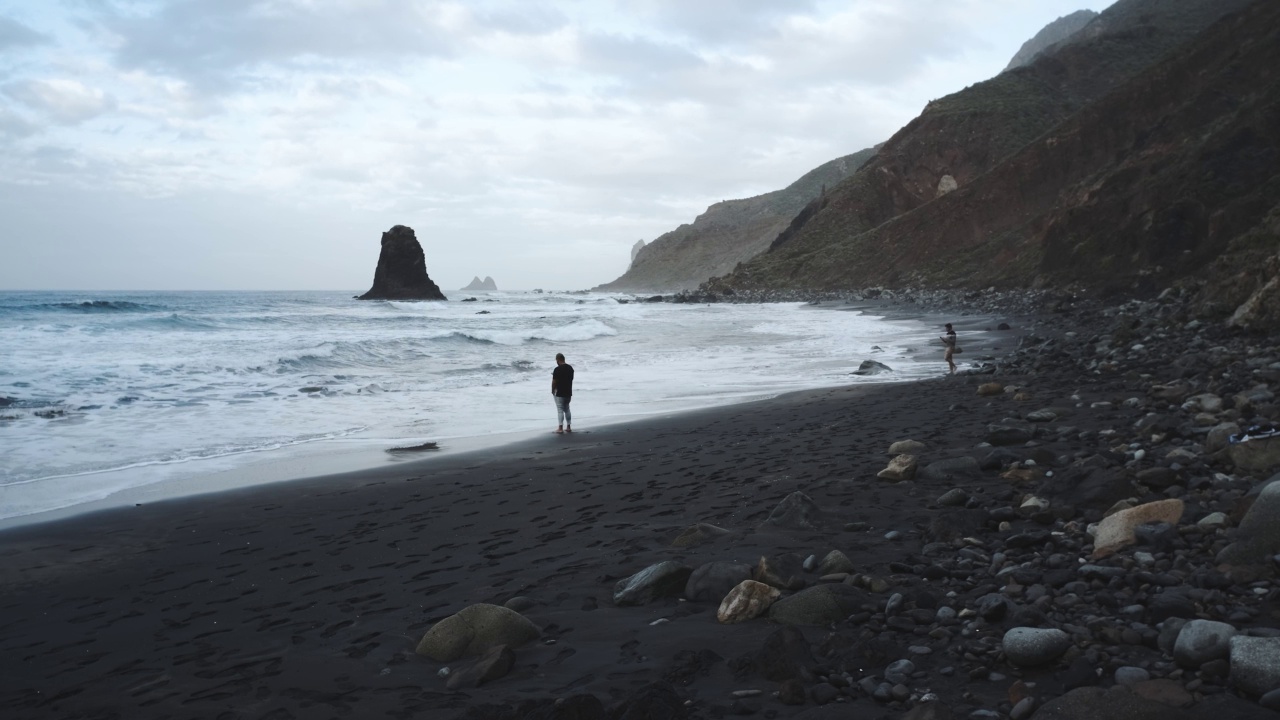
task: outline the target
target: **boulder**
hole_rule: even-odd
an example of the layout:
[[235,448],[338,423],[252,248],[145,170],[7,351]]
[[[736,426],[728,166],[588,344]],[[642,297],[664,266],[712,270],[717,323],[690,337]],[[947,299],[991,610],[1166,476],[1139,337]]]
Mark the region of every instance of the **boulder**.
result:
[[1175,661],[1184,668],[1197,669],[1205,663],[1221,658],[1227,658],[1230,653],[1230,641],[1237,633],[1237,629],[1228,623],[1199,619],[1194,619],[1186,623],[1178,634],[1173,653]]
[[771,513],[764,524],[791,529],[816,530],[821,525],[822,511],[815,502],[804,493],[797,491],[787,496]]
[[1242,429],[1235,423],[1228,422],[1221,423],[1212,427],[1206,436],[1204,443],[1204,451],[1209,454],[1215,453],[1225,449],[1229,446],[1229,438],[1239,433]]
[[843,620],[859,609],[866,600],[865,594],[853,587],[842,584],[824,584],[812,587],[796,594],[773,603],[769,610],[769,617],[776,622],[787,625],[804,626],[821,626]]
[[1230,640],[1230,683],[1237,689],[1254,696],[1259,696],[1276,689],[1280,688],[1280,638],[1256,637],[1237,635]]
[[450,662],[459,658],[478,655],[501,645],[513,648],[521,646],[540,637],[540,630],[531,622],[518,613],[507,608],[489,604],[474,604],[438,622],[429,629],[418,644],[416,652],[439,662]]
[[687,528],[671,542],[671,547],[691,547],[705,543],[728,534],[730,530],[706,523],[698,523]]
[[1280,468],[1280,434],[1264,438],[1253,438],[1244,442],[1230,443],[1227,448],[1228,454],[1232,462],[1237,469],[1250,472],[1262,472]]
[[784,590],[797,590],[803,587],[805,583],[803,576],[803,559],[795,554],[788,553],[771,556],[761,556],[752,574],[753,580]]
[[1105,509],[1134,494],[1134,487],[1129,479],[1119,469],[1110,467],[1100,460],[1087,460],[1075,464],[1050,478],[1046,478],[1037,486],[1036,495],[1051,499],[1055,505],[1082,508]]
[[1022,444],[1032,439],[1033,433],[1032,428],[1006,423],[989,425],[984,440],[992,445],[999,446]]
[[1258,495],[1239,524],[1235,541],[1222,550],[1217,557],[1217,562],[1231,565],[1250,565],[1264,563],[1272,556],[1280,552],[1280,476],[1268,482]]
[[1004,387],[1002,384],[995,382],[980,384],[977,390],[977,394],[984,397],[1002,395],[1004,392]]
[[903,454],[912,455],[918,455],[927,450],[927,446],[923,443],[915,440],[908,439],[895,442],[891,444],[888,450],[888,454],[894,456]]
[[893,372],[890,367],[882,363],[871,360],[863,360],[858,369],[851,374],[862,376],[873,376]]
[[1164,678],[1141,681],[1130,688],[1134,694],[1140,697],[1157,702],[1168,707],[1188,707],[1195,702],[1194,698],[1178,681]]
[[645,685],[621,700],[609,713],[610,720],[683,720],[689,716],[688,708],[685,704],[685,700],[669,682],[661,681]]
[[842,552],[838,550],[831,550],[818,564],[817,571],[819,575],[829,575],[839,573],[850,573],[854,571],[854,566],[850,559]]
[[892,459],[886,468],[877,473],[877,478],[893,481],[906,481],[914,478],[918,465],[917,459],[914,455],[906,454],[901,454]]
[[1184,502],[1175,498],[1148,503],[1115,513],[1105,518],[1099,523],[1094,541],[1093,558],[1101,558],[1113,554],[1120,549],[1136,542],[1136,528],[1147,523],[1168,523],[1175,526],[1184,513]]
[[782,595],[778,589],[765,584],[748,579],[743,581],[729,591],[719,606],[717,613],[717,620],[725,625],[748,621],[763,614]]
[[963,456],[936,461],[924,467],[919,473],[924,479],[932,481],[951,481],[977,478],[982,474],[977,459],[970,456]]
[[488,683],[506,676],[514,665],[516,659],[514,651],[506,645],[500,645],[491,649],[487,652],[471,666],[450,676],[446,684],[448,689],[453,690],[472,688]]
[[653,565],[615,584],[613,595],[614,603],[619,606],[635,606],[648,604],[661,598],[678,596],[684,590],[693,570],[689,567],[675,561],[664,561]]
[[731,590],[741,582],[751,577],[752,567],[747,564],[716,561],[702,565],[693,571],[685,585],[684,596],[687,600],[698,602],[708,602],[721,600]]
[[1033,716],[1034,720],[1099,720],[1103,718],[1110,720],[1192,720],[1192,716],[1185,711],[1143,698],[1123,689],[1110,691],[1095,687],[1079,687],[1045,704]]
[[363,300],[443,300],[447,299],[427,274],[424,254],[412,228],[397,224],[382,235],[381,249],[371,290],[358,297]]
[[814,663],[812,651],[802,632],[793,627],[787,626],[778,629],[767,637],[760,649],[739,659],[733,664],[739,668],[753,670],[764,679],[774,682],[783,682],[794,679],[811,682],[813,676],[809,666]]

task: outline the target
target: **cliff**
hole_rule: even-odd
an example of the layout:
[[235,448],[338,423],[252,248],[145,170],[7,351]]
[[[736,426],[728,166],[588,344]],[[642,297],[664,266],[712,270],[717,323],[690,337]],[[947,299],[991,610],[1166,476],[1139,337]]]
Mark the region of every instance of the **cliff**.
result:
[[690,224],[682,225],[642,247],[633,248],[633,263],[622,277],[594,289],[604,291],[654,291],[663,292],[691,289],[714,276],[723,274],[767,249],[775,237],[806,204],[855,171],[874,154],[874,150],[864,150],[829,162],[811,171],[784,189],[745,199],[731,200],[714,204]]
[[[1200,268],[1272,208],[1276,118],[1273,104],[1276,3],[1221,0],[1120,0],[1076,36],[1026,65],[933,103],[887,143],[873,161],[799,216],[767,252],[705,289],[848,289],[879,285],[959,286],[1081,284],[1107,289],[1155,286]],[[1198,36],[1195,31],[1244,6],[1249,8]]]
[[1005,69],[1006,71],[1029,64],[1037,55],[1074,35],[1097,17],[1099,13],[1089,10],[1080,10],[1065,16],[1061,17],[1047,25],[1031,39],[1024,43]]
[[391,300],[443,300],[447,299],[427,274],[424,254],[412,228],[398,224],[382,235],[380,253],[371,289],[357,299],[368,300],[378,299]]

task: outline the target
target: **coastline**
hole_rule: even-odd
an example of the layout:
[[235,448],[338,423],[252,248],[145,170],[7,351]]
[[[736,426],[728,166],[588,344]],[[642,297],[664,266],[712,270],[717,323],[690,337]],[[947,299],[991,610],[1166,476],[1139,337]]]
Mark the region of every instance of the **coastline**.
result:
[[[430,462],[451,454],[495,451],[504,445],[536,439],[543,431],[528,428],[503,430],[492,434],[453,437],[431,436],[419,440],[439,442],[439,450],[400,457],[387,453],[388,447],[414,443],[364,439],[328,440],[251,453],[242,458],[227,456],[177,463],[174,467],[190,466],[203,468],[193,473],[171,475],[169,465],[91,473],[104,477],[134,473],[155,473],[159,480],[127,485],[96,500],[0,519],[0,531],[72,518],[109,509],[205,495],[284,482],[297,482],[330,475],[390,469],[419,462]],[[873,300],[854,302],[827,302],[802,310],[849,312],[878,316],[889,322],[914,322],[926,327],[935,319],[939,325],[948,316],[938,312],[900,306],[894,302]],[[961,332],[973,338],[971,360],[984,349],[990,359],[1007,349],[1011,333],[993,332],[994,316],[974,315],[956,321]],[[928,329],[907,347],[913,363],[942,361],[929,345]],[[587,421],[594,428],[640,421],[669,413],[657,411],[646,414],[620,414]],[[684,412],[749,403],[796,391],[781,389],[679,411]],[[851,372],[862,359],[876,359],[871,354],[865,358],[832,358],[833,363],[848,364]],[[865,383],[871,385],[909,380],[884,379]]]
[[[905,486],[858,485],[883,464],[884,444],[898,436],[946,433],[934,392],[966,389],[976,377],[944,378],[832,387],[786,393],[767,399],[618,422],[565,436],[543,433],[481,450],[450,453],[374,468],[117,507],[0,530],[5,613],[3,650],[22,664],[0,682],[0,699],[21,718],[105,711],[144,717],[234,709],[245,717],[359,709],[361,715],[412,705],[446,717],[495,699],[512,703],[585,692],[615,701],[658,676],[682,647],[701,642],[723,655],[749,652],[775,629],[767,623],[721,627],[701,604],[635,609],[614,608],[608,596],[614,581],[669,553],[670,539],[691,523],[706,522],[731,529],[733,545],[680,552],[681,560],[726,559],[749,563],[764,553],[816,551],[824,543],[814,531],[797,536],[758,527],[774,504],[800,489],[867,528],[835,539],[848,550],[863,547],[876,564],[906,560],[907,546],[880,538],[889,527],[915,534],[905,505],[919,502]],[[438,664],[413,654],[413,645],[431,623],[474,602],[504,602],[519,594],[535,598],[527,615],[543,628],[544,643],[522,650],[512,682],[463,694],[445,692]],[[705,694],[728,693],[733,679],[718,671]],[[691,635],[681,618],[698,621]],[[974,358],[984,344],[971,337]],[[986,344],[1008,343],[992,334]]]

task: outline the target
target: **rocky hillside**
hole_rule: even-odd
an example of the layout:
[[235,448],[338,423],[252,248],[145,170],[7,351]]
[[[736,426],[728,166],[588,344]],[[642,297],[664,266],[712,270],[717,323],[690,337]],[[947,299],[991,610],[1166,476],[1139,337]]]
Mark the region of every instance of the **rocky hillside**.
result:
[[[767,253],[704,288],[712,292],[760,289],[848,289],[872,286],[1026,286],[1076,283],[1106,289],[1156,288],[1204,268],[1231,245],[1254,260],[1274,252],[1280,112],[1277,93],[1280,3],[1120,0],[1074,38],[1029,64],[936,102],[888,142],[873,161],[802,214]],[[1253,269],[1255,284],[1268,282],[1257,261],[1220,262],[1220,275]],[[1247,8],[1214,24],[1221,15]]]
[[633,261],[626,273],[614,281],[595,288],[604,291],[667,291],[691,289],[712,277],[730,272],[738,263],[748,260],[767,249],[777,235],[806,204],[854,172],[875,153],[869,149],[828,162],[811,171],[784,189],[745,199],[724,201],[711,206],[691,224],[685,224],[633,250]]
[[1029,64],[1038,54],[1063,41],[1075,34],[1096,18],[1098,14],[1090,10],[1080,10],[1057,19],[1045,27],[1031,39],[1024,43],[1005,69],[1006,71]]

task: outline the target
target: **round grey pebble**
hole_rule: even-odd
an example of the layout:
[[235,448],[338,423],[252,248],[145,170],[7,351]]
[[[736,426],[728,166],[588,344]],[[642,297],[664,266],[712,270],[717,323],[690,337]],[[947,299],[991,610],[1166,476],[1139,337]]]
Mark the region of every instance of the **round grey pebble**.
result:
[[1131,666],[1125,666],[1117,669],[1115,672],[1114,678],[1117,685],[1131,686],[1150,679],[1150,673],[1143,668]]
[[1069,636],[1061,630],[1024,627],[1015,627],[1006,632],[1003,638],[1003,650],[1010,663],[1020,667],[1033,667],[1055,662],[1067,649],[1071,643]]
[[915,672],[915,666],[913,662],[909,660],[903,659],[891,663],[886,669],[884,675],[885,680],[894,684],[905,684],[909,683],[911,674]]
[[1010,712],[1010,720],[1024,720],[1030,717],[1035,707],[1035,700],[1031,697],[1025,697],[1016,704]]
[[884,537],[886,540],[895,541],[901,539],[903,535],[900,531],[894,530],[885,533]]

